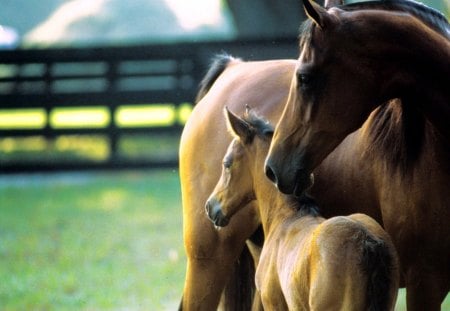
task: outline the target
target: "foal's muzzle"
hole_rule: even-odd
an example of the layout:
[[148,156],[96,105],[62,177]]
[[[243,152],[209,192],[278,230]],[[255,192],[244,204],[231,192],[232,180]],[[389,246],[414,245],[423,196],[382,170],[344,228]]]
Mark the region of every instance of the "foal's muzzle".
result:
[[205,207],[207,215],[208,215],[209,219],[213,222],[215,226],[220,227],[224,227],[228,225],[229,221],[229,220],[223,213],[219,202],[214,198],[210,198],[206,203]]

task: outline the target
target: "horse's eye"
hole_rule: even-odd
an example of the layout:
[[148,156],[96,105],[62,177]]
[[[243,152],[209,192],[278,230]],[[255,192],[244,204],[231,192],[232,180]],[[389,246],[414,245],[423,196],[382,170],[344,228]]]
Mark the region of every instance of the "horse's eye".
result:
[[304,74],[298,74],[298,82],[300,86],[304,88],[309,86],[311,84],[312,80],[312,75],[310,74],[306,74],[302,73]]

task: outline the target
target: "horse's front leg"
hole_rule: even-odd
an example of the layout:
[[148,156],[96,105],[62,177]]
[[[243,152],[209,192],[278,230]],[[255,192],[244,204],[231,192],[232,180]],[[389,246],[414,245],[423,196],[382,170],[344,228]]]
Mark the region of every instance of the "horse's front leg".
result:
[[[189,219],[193,222],[184,224],[184,238],[187,257],[187,266],[185,283],[183,293],[182,310],[217,310],[220,298],[223,291],[233,273],[243,274],[233,268],[245,245],[245,241],[249,238],[259,225],[259,219],[256,214],[254,207],[248,206],[234,216],[227,227],[216,230],[205,214]],[[233,302],[233,295],[227,295],[224,299],[224,306],[231,310],[245,310],[240,308],[243,298],[238,290],[229,292],[237,294]],[[242,278],[250,277],[252,283],[255,275],[241,275]],[[253,264],[250,256],[248,260]],[[251,301],[252,297],[247,297]]]
[[441,310],[441,305],[450,289],[450,277],[448,267],[449,262],[439,264],[440,259],[436,259],[433,264],[432,261],[418,265],[411,265],[406,274],[406,289],[407,311],[418,311],[422,310],[433,311],[437,311]]

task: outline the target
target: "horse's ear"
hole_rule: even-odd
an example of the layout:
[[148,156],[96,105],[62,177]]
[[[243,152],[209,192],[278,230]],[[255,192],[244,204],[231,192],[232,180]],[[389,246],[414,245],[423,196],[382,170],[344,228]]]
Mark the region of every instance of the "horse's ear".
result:
[[[308,17],[312,19],[320,28],[324,29],[330,24],[331,20],[330,16],[326,9],[322,7],[318,4],[309,0],[303,0],[303,2],[304,8]],[[327,4],[328,3],[334,3],[338,1],[339,0],[332,0],[324,2],[326,6]]]
[[233,113],[227,108],[229,107],[225,107],[225,115],[227,122],[227,126],[230,132],[235,136],[239,137],[242,141],[246,142],[250,140],[252,136],[252,132],[248,123],[244,120]]
[[345,4],[343,0],[325,0],[324,5],[324,7],[328,9],[329,8]]

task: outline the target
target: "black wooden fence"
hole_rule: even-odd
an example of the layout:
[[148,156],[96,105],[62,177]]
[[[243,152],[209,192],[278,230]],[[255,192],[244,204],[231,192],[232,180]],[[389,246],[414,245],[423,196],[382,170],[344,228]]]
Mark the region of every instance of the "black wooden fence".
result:
[[52,139],[61,135],[103,135],[108,137],[110,151],[108,159],[104,161],[42,161],[38,158],[26,162],[14,161],[3,162],[0,157],[0,173],[27,171],[69,170],[74,169],[109,168],[170,167],[177,166],[177,154],[161,159],[141,158],[132,160],[117,156],[117,142],[123,134],[169,133],[180,136],[182,124],[175,122],[169,126],[125,127],[118,126],[114,118],[117,108],[125,106],[158,103],[170,103],[176,107],[187,102],[192,103],[197,91],[197,86],[214,55],[225,52],[249,60],[259,59],[292,58],[297,56],[297,38],[286,38],[276,40],[264,40],[191,43],[124,47],[78,48],[0,51],[0,111],[20,109],[40,108],[45,110],[48,117],[55,108],[68,107],[107,107],[110,115],[109,125],[105,127],[59,128],[52,127],[47,116],[45,125],[40,128],[10,128],[0,127],[0,139],[7,137],[16,137],[39,136]]

